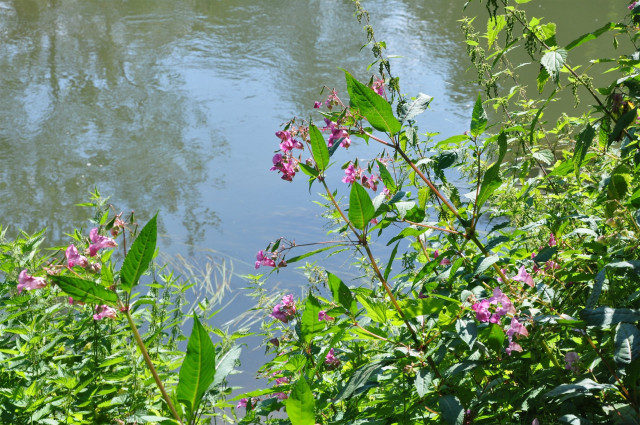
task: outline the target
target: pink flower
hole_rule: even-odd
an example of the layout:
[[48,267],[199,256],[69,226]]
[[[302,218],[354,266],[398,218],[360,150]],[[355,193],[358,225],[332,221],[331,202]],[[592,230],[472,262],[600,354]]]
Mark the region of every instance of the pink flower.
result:
[[[501,268],[501,272],[506,276],[507,272],[507,270],[503,268]],[[503,282],[502,278],[500,277],[498,277],[497,280],[499,282]]]
[[96,307],[96,314],[93,315],[93,319],[96,320],[101,320],[105,318],[111,318],[113,319],[117,317],[117,315],[116,310],[106,305],[100,305]]
[[70,296],[68,299],[69,304],[72,305],[76,304],[79,305],[85,305],[85,303],[80,301],[76,301]]
[[273,338],[268,341],[276,347],[279,347],[280,343],[278,339],[277,338]]
[[374,81],[371,88],[379,95],[382,96],[384,95],[384,81],[383,79],[379,79],[375,81]]
[[282,141],[280,144],[280,148],[283,152],[287,153],[291,151],[295,148],[296,149],[303,149],[302,143],[292,138],[290,131],[278,131],[275,136],[279,137]]
[[451,263],[450,259],[446,258],[445,258],[440,261],[440,265],[450,265]]
[[354,183],[359,177],[362,171],[359,167],[356,169],[353,163],[350,163],[345,170],[345,177],[343,177],[342,182],[349,184]]
[[379,177],[373,174],[368,178],[364,175],[361,176],[361,182],[364,187],[369,188],[375,192],[376,190],[377,192],[377,184],[379,181]]
[[553,233],[550,234],[550,240],[549,238],[548,245],[551,247],[556,246],[557,243],[555,237]]
[[509,313],[515,314],[515,309],[507,296],[502,293],[499,288],[495,288],[493,292],[493,296],[489,298],[476,303],[472,306],[472,310],[476,312],[476,319],[481,322],[499,323],[502,316],[504,316]]
[[273,253],[268,252],[266,254],[264,251],[260,250],[257,254],[256,259],[257,257],[257,261],[255,263],[255,269],[257,269],[261,266],[265,266],[274,267],[276,266],[274,259],[277,256]]
[[493,292],[493,296],[489,298],[489,302],[498,306],[496,309],[495,314],[503,316],[509,313],[515,314],[516,311],[513,305],[505,294],[503,294],[499,288],[494,288]]
[[507,331],[507,335],[511,338],[514,334],[518,334],[524,336],[528,336],[529,334],[524,324],[520,323],[516,317],[512,317],[510,328]]
[[531,287],[534,287],[534,282],[532,277],[526,270],[524,265],[520,267],[519,272],[513,279],[515,281],[519,281],[525,283]]
[[289,383],[290,381],[288,377],[283,377],[279,378],[276,378],[275,383],[275,385],[280,385]]
[[288,323],[289,320],[294,317],[296,311],[295,302],[292,293],[283,297],[281,303],[277,304],[274,307],[270,316],[271,317],[284,323]]
[[17,289],[19,294],[24,290],[31,290],[38,289],[46,287],[47,284],[44,278],[40,277],[34,277],[28,274],[27,270],[25,268],[19,275]]
[[490,304],[488,299],[485,299],[477,303],[473,304],[472,310],[476,312],[476,319],[480,322],[485,322],[489,321],[491,317],[491,313],[489,312],[489,308]]
[[509,343],[508,347],[506,349],[506,353],[510,356],[512,351],[522,352],[523,350],[521,346],[517,343],[510,340]]
[[270,169],[270,171],[278,171],[282,173],[282,179],[287,181],[291,181],[299,169],[298,165],[299,161],[288,152],[285,152],[285,155],[275,154],[272,159],[273,165]]
[[277,398],[279,400],[283,400],[288,399],[288,395],[286,393],[282,392],[279,392],[274,394]]
[[122,220],[121,220],[120,216],[122,213],[119,214],[119,215],[115,217],[114,223],[110,231],[110,232],[114,238],[115,237],[119,234],[120,230],[125,228],[126,223]]
[[566,353],[564,359],[566,363],[565,368],[565,369],[573,371],[574,373],[578,373],[579,371],[579,365],[577,364],[580,358],[579,354],[576,352],[572,351]]
[[110,247],[117,247],[117,243],[112,239],[98,234],[98,228],[93,228],[90,232],[90,238],[91,244],[89,248],[89,255],[92,257],[96,256],[99,249]]
[[554,261],[552,260],[550,260],[545,263],[545,269],[543,270],[547,271],[551,270],[560,269],[560,265]]
[[635,1],[629,5],[628,8],[629,10],[633,10],[638,4],[639,2],[637,1]]
[[249,399],[245,398],[241,398],[243,399],[240,399],[236,406],[236,408],[246,408],[249,401]]
[[332,347],[329,352],[326,356],[325,359],[325,363],[332,368],[336,367],[340,364],[340,360],[334,355],[334,350]]
[[77,248],[72,244],[66,249],[65,255],[67,260],[68,266],[70,269],[77,265],[84,268],[88,266],[88,261],[86,257],[79,255]]
[[328,125],[322,130],[330,130],[331,134],[328,139],[328,146],[332,147],[334,142],[341,140],[340,146],[347,148],[350,146],[351,142],[349,134],[346,130],[339,127],[339,123],[333,122],[325,118],[325,123]]
[[326,314],[326,311],[322,310],[321,310],[318,315],[318,320],[321,321],[330,321],[334,320],[334,318]]
[[316,101],[315,100],[313,108],[318,109],[322,106],[322,102],[318,101]]

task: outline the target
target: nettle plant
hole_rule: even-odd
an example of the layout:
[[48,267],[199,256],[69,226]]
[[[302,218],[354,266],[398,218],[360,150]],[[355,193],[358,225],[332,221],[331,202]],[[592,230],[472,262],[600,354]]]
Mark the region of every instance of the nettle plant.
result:
[[[296,301],[290,293],[274,306],[266,325],[269,351],[275,355],[260,371],[274,383],[272,387],[243,395],[237,409],[247,409],[243,423],[346,424],[444,423],[449,424],[640,423],[639,377],[640,373],[640,302],[639,277],[640,193],[637,101],[640,96],[637,44],[640,6],[633,3],[625,23],[609,23],[562,46],[557,43],[555,24],[528,17],[518,1],[488,0],[487,33],[477,33],[470,18],[460,20],[484,96],[477,99],[467,132],[443,140],[420,134],[414,118],[428,109],[431,96],[404,96],[384,54],[385,44],[376,40],[367,14],[356,0],[357,18],[364,23],[379,73],[364,84],[345,71],[349,102],[334,89],[325,101],[315,103],[325,123],[294,119],[275,135],[281,140],[271,168],[289,182],[304,172],[311,187],[319,187],[339,239],[296,257],[287,256],[297,245],[281,238],[258,253],[256,265],[280,268],[313,255],[349,249],[365,265],[363,278],[348,285],[339,278],[340,271],[326,271],[324,289],[308,291],[306,298]],[[614,48],[594,60],[609,65],[610,84],[597,89],[583,67],[571,63],[571,51],[605,34],[613,35]],[[586,95],[593,103],[578,118],[563,114],[555,119],[544,116],[545,108],[563,92],[571,99]],[[339,169],[334,153],[348,148],[355,137],[382,149],[374,160],[353,158]],[[523,49],[540,72],[531,90],[520,80],[514,60]],[[388,245],[386,262],[378,259],[372,241]],[[621,38],[634,49],[618,56],[613,52]],[[455,185],[448,179],[453,168],[470,183]],[[351,187],[344,201],[339,195],[345,184]],[[495,109],[491,125],[485,108]],[[288,420],[275,413],[284,407]]]
[[[19,424],[140,424],[144,423],[183,424],[209,423],[212,418],[228,419],[226,398],[231,392],[226,379],[237,365],[241,348],[232,342],[240,336],[213,330],[224,339],[214,346],[207,329],[194,313],[192,333],[188,340],[186,356],[178,347],[186,320],[184,309],[191,303],[185,299],[192,283],[155,264],[157,232],[155,216],[139,232],[132,213],[127,219],[112,211],[96,191],[91,202],[83,205],[95,208],[94,227],[88,232],[74,229],[72,244],[43,253],[41,247],[45,231],[8,242],[3,233],[0,245],[0,267],[5,277],[1,290],[0,331],[0,422]],[[143,275],[149,273],[152,277],[141,293],[135,292]],[[114,255],[121,247],[123,256]],[[136,238],[128,245],[128,238]]]

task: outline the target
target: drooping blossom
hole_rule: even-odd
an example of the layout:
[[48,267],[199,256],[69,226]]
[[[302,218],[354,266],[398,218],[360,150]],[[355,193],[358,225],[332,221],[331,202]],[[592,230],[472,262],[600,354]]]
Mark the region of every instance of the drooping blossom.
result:
[[445,265],[443,266],[449,265],[451,264],[451,260],[447,258],[445,258],[440,261],[440,265]]
[[269,252],[265,252],[261,250],[257,253],[255,265],[255,269],[257,269],[261,266],[275,267],[276,265],[274,258],[276,258],[277,254]]
[[509,355],[511,355],[512,351],[522,352],[523,350],[521,346],[517,343],[511,340],[509,340],[509,343],[506,349],[506,353]]
[[96,307],[96,314],[93,315],[93,319],[96,320],[101,320],[105,318],[111,318],[113,319],[117,317],[117,315],[116,310],[106,305],[100,305]]
[[240,399],[236,406],[236,408],[246,408],[248,403],[249,403],[249,399],[245,398],[241,398],[243,399]]
[[327,126],[323,128],[323,131],[330,130],[331,134],[328,139],[328,146],[332,147],[334,143],[341,140],[340,145],[342,147],[347,148],[350,146],[351,142],[349,134],[345,129],[339,127],[339,123],[334,122],[326,118],[325,117],[325,122]]
[[111,236],[115,237],[119,234],[120,230],[125,228],[126,223],[120,218],[122,213],[121,213],[115,217],[113,225],[111,229],[110,230]]
[[554,234],[552,232],[550,235],[550,240],[549,238],[548,245],[551,247],[558,245]]
[[629,5],[628,8],[629,10],[633,10],[638,4],[639,2],[637,1],[635,1]]
[[578,363],[580,358],[579,354],[576,352],[572,351],[567,353],[566,352],[564,359],[566,363],[565,368],[565,369],[573,371],[574,373],[578,373],[579,371],[579,367]]
[[374,81],[371,88],[379,95],[382,96],[384,95],[384,81],[383,79],[379,79]]
[[545,271],[560,269],[561,266],[559,264],[552,260],[550,260],[545,263]]
[[350,163],[345,170],[345,175],[342,180],[345,183],[349,184],[353,183],[358,179],[359,179],[361,174],[363,170],[360,167],[356,168],[353,163]]
[[282,174],[281,178],[287,181],[291,181],[299,169],[298,163],[300,161],[289,153],[285,151],[285,155],[279,154],[275,154],[272,159],[273,165],[270,169],[270,171],[278,171]]
[[332,347],[325,358],[325,363],[329,366],[333,368],[337,367],[340,363],[340,361],[334,354],[334,350]]
[[320,101],[315,101],[314,104],[313,108],[317,109],[321,108],[322,104],[322,102]]
[[93,273],[99,273],[101,270],[101,264],[99,263],[92,263],[91,265],[90,263],[88,270]]
[[283,400],[288,399],[288,395],[286,393],[282,392],[279,392],[274,394],[278,400]]
[[325,102],[325,104],[330,111],[334,105],[338,105],[340,103],[337,94],[336,90],[332,90],[330,94],[328,96]]
[[279,320],[284,323],[288,323],[289,320],[294,317],[296,311],[295,302],[292,294],[288,294],[282,298],[282,302],[277,304],[274,307],[270,317]]
[[326,311],[322,310],[321,310],[318,315],[318,320],[321,321],[331,321],[335,319],[327,314]]
[[512,278],[515,281],[519,281],[525,283],[531,287],[534,287],[534,282],[532,277],[526,270],[525,265],[521,266],[517,275]]
[[70,296],[69,295],[68,301],[70,305],[75,305],[73,304],[81,305],[85,305],[85,303],[80,301],[75,300]]
[[390,198],[391,196],[391,194],[388,188],[385,186],[382,191],[383,195],[387,198]]
[[45,279],[41,277],[34,277],[28,274],[27,269],[23,269],[19,275],[17,289],[19,294],[24,290],[33,290],[42,288],[46,287],[47,284]]
[[84,256],[80,255],[76,247],[72,244],[68,246],[65,252],[66,260],[67,258],[68,268],[70,269],[77,265],[84,268],[88,266],[88,259]]
[[109,247],[117,247],[117,243],[112,239],[105,236],[99,235],[98,228],[93,228],[90,232],[90,238],[91,244],[89,248],[89,255],[92,257],[96,256],[98,250]]
[[275,383],[275,385],[280,385],[289,383],[290,381],[289,377],[279,377],[281,378],[276,378]]
[[526,337],[527,336],[529,335],[528,331],[525,326],[524,324],[520,323],[516,317],[512,317],[510,327],[507,331],[507,335],[508,337],[512,337],[513,335],[518,334]]
[[515,309],[513,305],[506,295],[502,293],[499,288],[495,288],[493,292],[493,296],[472,305],[472,310],[476,312],[476,319],[481,322],[499,323],[502,316],[504,316],[508,313],[515,313]]
[[291,133],[285,130],[283,131],[279,131],[275,133],[277,137],[281,139],[280,148],[284,153],[290,152],[294,149],[303,149],[302,143],[292,137]]
[[361,177],[361,183],[364,187],[369,188],[375,192],[377,191],[377,183],[379,182],[379,178],[378,176],[373,174],[369,177],[367,177],[363,174]]
[[279,338],[273,338],[268,341],[276,347],[279,347],[280,343],[281,342],[277,339]]

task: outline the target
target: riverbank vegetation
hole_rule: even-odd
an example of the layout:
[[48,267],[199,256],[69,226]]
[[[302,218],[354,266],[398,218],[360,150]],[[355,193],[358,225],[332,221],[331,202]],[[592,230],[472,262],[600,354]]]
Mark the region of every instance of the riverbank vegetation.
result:
[[[314,106],[276,132],[272,171],[286,181],[307,180],[311,193],[319,192],[332,239],[310,249],[280,238],[257,253],[256,268],[287,273],[287,268],[327,254],[355,256],[362,274],[360,279],[346,281],[339,271],[308,267],[310,282],[302,300],[284,292],[275,303],[261,275],[249,276],[258,305],[266,312],[262,330],[269,358],[259,371],[271,384],[265,388],[233,396],[226,380],[238,364],[240,333],[230,334],[206,327],[207,305],[193,309],[191,335],[183,337],[185,283],[154,263],[157,231],[154,218],[138,228],[135,218],[116,215],[96,196],[90,205],[97,211],[91,229],[73,231],[69,245],[43,252],[40,234],[2,242],[2,272],[0,414],[6,423],[262,423],[303,425],[326,424],[542,424],[640,424],[640,289],[640,188],[637,104],[640,98],[637,48],[640,5],[620,3],[628,12],[623,22],[609,22],[560,45],[552,9],[545,18],[530,14],[535,0],[485,0],[486,16],[466,19],[462,7],[460,24],[479,92],[465,133],[445,138],[416,126],[432,102],[447,102],[422,93],[404,93],[383,41],[377,39],[367,11],[355,0],[356,17],[364,26],[374,62],[360,70],[345,70],[346,93],[326,88]],[[605,39],[609,45],[586,63],[574,63],[572,53]],[[536,69],[531,82],[519,75],[523,69]],[[139,280],[146,273],[152,278],[143,292]],[[186,354],[177,349],[180,339],[188,340]],[[382,259],[375,246],[388,246]],[[553,108],[562,99],[567,108]],[[350,161],[335,160],[346,153]]]

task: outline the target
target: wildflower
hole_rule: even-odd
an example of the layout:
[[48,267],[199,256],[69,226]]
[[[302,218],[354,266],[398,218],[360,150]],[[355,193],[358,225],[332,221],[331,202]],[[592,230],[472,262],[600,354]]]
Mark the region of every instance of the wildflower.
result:
[[368,179],[365,175],[362,175],[361,180],[362,185],[367,188],[369,188],[375,192],[376,190],[377,192],[377,184],[379,181],[379,177],[375,175],[372,174]]
[[578,373],[579,372],[579,368],[578,364],[577,364],[580,358],[579,354],[576,352],[572,351],[566,353],[564,359],[566,363],[565,368],[565,369],[573,371],[574,373]]
[[276,378],[275,383],[276,385],[280,385],[289,383],[290,381],[289,377],[283,377],[279,378]]
[[531,287],[535,286],[534,285],[534,282],[532,277],[526,270],[524,265],[520,267],[519,272],[517,275],[512,278],[515,281],[519,281],[525,283]]
[[[499,323],[502,316],[506,315],[508,313],[515,313],[515,309],[507,296],[503,294],[499,288],[495,288],[493,292],[493,296],[472,305],[472,310],[476,312],[476,319],[481,322]],[[491,306],[495,304],[495,308]]]
[[257,261],[255,263],[255,269],[258,269],[261,265],[264,266],[275,267],[276,265],[274,259],[276,255],[273,254],[275,253],[265,253],[264,251],[260,250],[257,254],[256,259],[257,257]]
[[340,361],[334,354],[334,350],[332,347],[329,352],[326,356],[325,359],[325,363],[329,366],[333,368],[337,367],[340,363]]
[[387,198],[390,198],[391,196],[391,194],[387,187],[385,186],[382,191],[383,195]]
[[70,269],[77,265],[84,268],[88,266],[88,261],[86,257],[79,254],[77,249],[72,243],[66,250],[65,254],[67,261],[69,270]]
[[83,302],[74,300],[71,296],[69,296],[68,301],[70,305],[75,305],[73,304],[81,305],[85,305],[85,303]]
[[288,395],[286,393],[282,392],[279,392],[274,394],[277,398],[279,400],[283,400],[288,399]]
[[240,399],[236,406],[236,408],[246,408],[249,402],[249,399],[245,398],[241,398],[243,399]]
[[89,271],[92,273],[99,273],[101,270],[101,264],[99,263],[93,263],[89,265]]
[[125,228],[126,223],[120,218],[122,213],[121,213],[115,217],[113,225],[110,231],[111,235],[115,237],[119,234],[120,230]]
[[313,108],[318,109],[322,106],[322,102],[320,101],[315,101],[314,104]]
[[486,322],[490,320],[492,315],[489,311],[490,304],[488,299],[485,299],[472,305],[472,310],[476,312],[476,319],[481,322]]
[[325,123],[328,125],[322,130],[330,130],[331,134],[328,139],[328,146],[331,147],[333,146],[334,142],[340,141],[340,146],[347,148],[350,146],[351,142],[349,134],[346,130],[339,127],[339,122],[333,122],[326,118],[325,119]]
[[274,134],[282,140],[280,144],[280,149],[286,153],[291,151],[295,148],[296,149],[303,149],[302,143],[297,140],[293,139],[291,133],[288,131],[279,131]]
[[117,247],[117,243],[112,239],[98,234],[98,228],[93,228],[90,232],[90,238],[91,244],[89,248],[89,255],[92,257],[96,256],[99,249],[110,247]]
[[276,170],[282,173],[282,179],[287,181],[291,181],[299,169],[298,164],[299,161],[289,153],[285,151],[285,155],[279,154],[275,154],[272,160],[274,165],[270,168],[270,172]]
[[24,290],[32,290],[37,289],[44,288],[47,284],[44,278],[40,277],[34,277],[28,274],[27,270],[25,268],[19,275],[17,289],[19,294]]
[[509,343],[508,347],[506,349],[506,353],[510,356],[512,351],[522,352],[523,350],[521,346],[517,343],[510,340]]
[[384,81],[383,79],[379,79],[375,81],[374,81],[371,88],[379,95],[382,96],[384,95]]
[[93,315],[93,319],[96,320],[101,320],[105,318],[116,318],[117,316],[116,310],[106,305],[100,305],[96,307],[96,314]]
[[445,258],[440,261],[440,265],[442,265],[447,266],[445,265],[450,265],[451,263],[450,259],[446,258]]
[[282,303],[276,304],[273,309],[272,313],[270,316],[275,319],[279,320],[284,323],[288,323],[289,320],[295,316],[296,310],[294,299],[292,294],[288,294],[282,298]]
[[628,8],[629,10],[633,10],[638,4],[639,2],[637,1],[635,1],[629,5]]
[[502,316],[506,315],[508,312],[513,314],[516,312],[513,305],[505,294],[503,294],[499,288],[494,288],[493,292],[493,296],[489,298],[489,303],[495,304],[499,306],[496,310],[496,314]]
[[552,232],[550,235],[550,240],[549,238],[548,244],[551,248],[552,247],[557,245],[557,240],[556,242],[555,236]]
[[520,323],[516,317],[513,317],[511,321],[510,327],[507,331],[507,335],[511,338],[514,334],[518,334],[523,336],[527,336],[529,335],[527,330],[524,324]]
[[[507,270],[503,268],[500,269],[502,273],[503,274],[506,276],[507,272]],[[502,278],[499,276],[497,279],[498,282],[503,282]]]
[[334,320],[334,318],[326,314],[326,311],[322,310],[321,310],[318,315],[318,320],[321,321],[330,321]]
[[545,263],[545,269],[543,270],[547,271],[551,270],[560,269],[560,265],[554,261],[552,260],[550,260]]
[[350,163],[345,170],[345,175],[342,180],[345,183],[350,184],[355,182],[359,177],[362,172],[362,171],[359,167],[356,169],[353,163]]
[[532,424],[530,425],[539,425],[539,421],[536,417],[532,422]]

